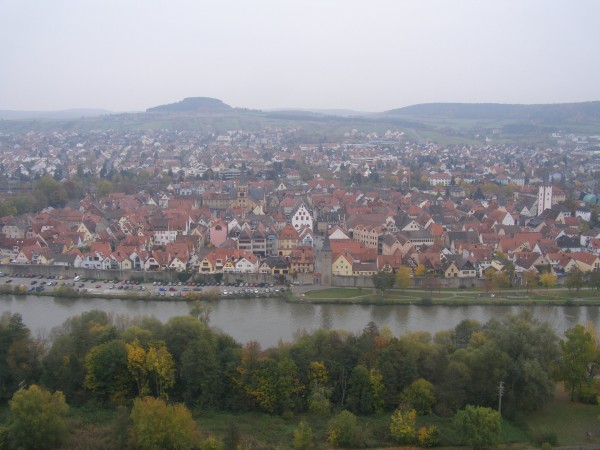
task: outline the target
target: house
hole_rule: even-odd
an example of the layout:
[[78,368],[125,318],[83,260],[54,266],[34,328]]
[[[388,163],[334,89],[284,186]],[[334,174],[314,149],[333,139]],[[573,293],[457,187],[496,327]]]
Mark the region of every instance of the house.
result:
[[441,270],[443,271],[445,278],[475,278],[477,275],[477,270],[474,266],[468,259],[463,259],[461,256],[452,258],[448,257],[446,261],[442,265]]
[[332,275],[351,276],[353,275],[353,259],[349,252],[343,252],[332,258],[332,267],[331,271]]
[[599,256],[584,252],[574,252],[567,255],[570,259],[564,268],[565,272],[569,272],[576,267],[582,272],[596,272],[600,271],[600,258]]
[[304,201],[299,201],[291,215],[291,223],[294,228],[299,231],[303,227],[308,227],[309,230],[313,230],[313,226],[314,220],[312,213],[308,208]]
[[290,224],[287,224],[279,234],[278,241],[278,255],[282,256],[286,256],[290,255],[292,249],[299,245],[299,235],[296,229]]

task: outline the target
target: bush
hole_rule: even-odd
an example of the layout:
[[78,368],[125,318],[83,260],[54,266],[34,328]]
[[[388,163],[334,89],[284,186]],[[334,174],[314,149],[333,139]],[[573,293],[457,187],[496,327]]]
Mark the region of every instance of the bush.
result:
[[293,434],[293,446],[294,450],[310,450],[314,448],[313,441],[313,433],[311,428],[303,419],[294,431]]
[[422,306],[432,306],[433,304],[433,300],[429,297],[424,297],[419,300],[419,304]]
[[556,446],[558,443],[557,435],[555,432],[544,430],[542,430],[535,433],[533,437],[533,441],[537,446],[541,446],[545,444],[549,444],[552,446]]
[[357,419],[355,415],[348,411],[344,410],[329,421],[327,435],[327,439],[329,443],[335,446],[348,447],[357,446],[358,428]]
[[578,389],[577,396],[578,401],[588,404],[594,405],[598,405],[598,394],[593,384],[584,384]]
[[401,444],[410,444],[414,443],[416,436],[416,432],[415,428],[416,422],[416,412],[414,409],[406,410],[397,409],[393,414],[391,418],[390,433],[395,441]]
[[439,433],[438,429],[435,425],[431,425],[427,427],[423,427],[419,428],[417,435],[419,445],[423,447],[433,447],[439,444]]
[[53,291],[53,296],[57,297],[66,298],[72,298],[79,297],[80,293],[75,290],[72,286],[66,285],[59,285],[61,286],[56,286]]

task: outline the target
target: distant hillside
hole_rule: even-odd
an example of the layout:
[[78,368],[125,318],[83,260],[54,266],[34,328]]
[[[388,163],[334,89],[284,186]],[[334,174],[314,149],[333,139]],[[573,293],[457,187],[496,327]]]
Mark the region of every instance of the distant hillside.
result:
[[69,109],[71,110],[55,111],[27,111],[5,110],[0,110],[0,119],[7,120],[39,119],[76,119],[84,117],[95,117],[103,115],[112,114],[110,111],[99,109]]
[[162,105],[147,109],[147,112],[219,112],[230,111],[232,107],[222,102],[221,100],[207,97],[188,97],[179,102],[171,104]]
[[547,123],[574,122],[600,119],[600,101],[592,102],[553,104],[523,105],[519,104],[502,104],[484,103],[478,104],[456,103],[440,103],[420,104],[388,111],[384,114],[389,116],[442,118],[455,119],[472,119],[497,121],[501,120],[522,121],[541,121]]

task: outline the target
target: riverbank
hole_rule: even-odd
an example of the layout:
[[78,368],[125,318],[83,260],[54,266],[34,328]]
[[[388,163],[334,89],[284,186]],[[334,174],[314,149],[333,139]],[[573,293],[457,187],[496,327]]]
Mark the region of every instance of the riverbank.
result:
[[529,290],[509,290],[485,293],[480,290],[456,289],[438,290],[434,291],[414,289],[391,289],[382,293],[373,289],[363,288],[332,288],[328,289],[308,290],[288,295],[287,301],[297,303],[328,304],[385,305],[454,306],[478,306],[496,305],[517,306],[540,305],[573,306],[600,306],[600,291],[591,289],[569,290],[564,288]]

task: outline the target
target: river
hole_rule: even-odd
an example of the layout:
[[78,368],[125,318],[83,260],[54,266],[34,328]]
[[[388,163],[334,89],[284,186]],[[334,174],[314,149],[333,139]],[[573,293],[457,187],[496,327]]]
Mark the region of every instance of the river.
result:
[[[359,333],[371,320],[381,327],[388,327],[396,337],[412,331],[427,331],[433,334],[437,331],[451,329],[464,319],[473,319],[484,323],[495,317],[499,318],[509,313],[517,313],[527,307],[513,306],[428,306],[406,305],[322,305],[287,303],[275,298],[259,299],[223,299],[211,303],[210,326],[229,334],[242,344],[255,339],[265,348],[275,346],[279,341],[290,342],[303,331],[310,332],[320,328],[345,330]],[[24,322],[35,336],[48,336],[52,328],[61,325],[67,318],[95,309],[131,317],[153,316],[165,323],[171,317],[189,314],[189,304],[182,302],[129,300],[95,298],[87,299],[71,299],[30,296],[0,296],[0,312],[21,313]],[[549,323],[559,336],[574,324],[591,322],[600,329],[600,306],[545,306],[532,306],[535,317]]]

